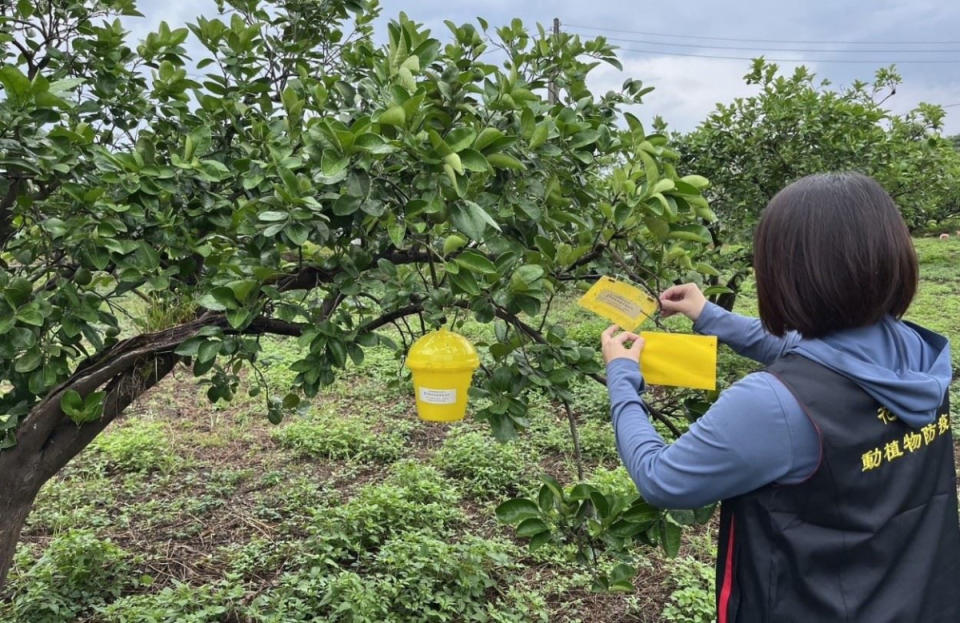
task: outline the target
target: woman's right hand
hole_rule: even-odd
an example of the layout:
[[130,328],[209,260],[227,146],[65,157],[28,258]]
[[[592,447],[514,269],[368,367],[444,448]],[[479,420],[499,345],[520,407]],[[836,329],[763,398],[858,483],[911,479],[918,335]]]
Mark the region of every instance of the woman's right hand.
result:
[[688,283],[671,287],[660,294],[661,316],[668,317],[680,312],[694,322],[698,319],[706,303],[706,298],[696,284]]

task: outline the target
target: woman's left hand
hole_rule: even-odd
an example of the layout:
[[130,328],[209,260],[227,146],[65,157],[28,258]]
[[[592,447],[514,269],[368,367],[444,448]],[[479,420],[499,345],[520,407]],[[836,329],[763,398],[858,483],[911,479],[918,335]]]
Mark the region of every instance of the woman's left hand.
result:
[[[638,335],[628,331],[624,331],[614,335],[620,328],[616,325],[612,325],[603,332],[601,340],[603,355],[605,363],[608,363],[615,359],[622,358],[627,358],[639,363],[639,359],[645,343],[644,339]],[[626,344],[629,341],[633,342],[628,348]]]

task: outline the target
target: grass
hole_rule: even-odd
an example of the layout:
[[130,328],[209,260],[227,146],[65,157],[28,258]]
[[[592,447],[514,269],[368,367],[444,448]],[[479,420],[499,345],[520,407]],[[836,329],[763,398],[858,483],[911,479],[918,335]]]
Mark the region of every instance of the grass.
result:
[[[571,551],[549,547],[532,555],[497,523],[492,510],[503,497],[530,491],[544,472],[570,482],[575,474],[566,412],[542,398],[533,398],[529,431],[513,443],[496,444],[486,425],[470,418],[452,425],[427,424],[416,418],[411,389],[393,352],[370,348],[361,366],[351,366],[334,385],[278,427],[267,423],[262,401],[241,391],[234,403],[209,405],[189,374],[166,379],[42,489],[23,536],[11,582],[0,604],[0,621],[169,622],[402,621],[484,620],[495,621],[702,621],[712,606],[710,567],[714,553],[713,528],[686,531],[680,559],[665,561],[657,550],[646,550],[633,594],[599,596],[588,591],[592,577],[570,561]],[[960,240],[918,239],[922,284],[907,318],[960,341]],[[605,389],[592,381],[575,385],[571,407],[579,422],[587,480],[602,490],[630,492],[635,486],[618,462],[608,421]],[[270,388],[281,395],[293,376],[287,367],[299,354],[294,340],[270,339],[262,361]],[[566,301],[556,306],[555,315],[581,345],[595,346],[605,323]],[[721,374],[728,383],[753,367],[725,351],[720,356]],[[748,283],[737,310],[755,314],[755,299]],[[480,340],[487,328],[468,322],[464,332]],[[690,328],[684,319],[670,319],[672,328]],[[960,347],[954,349],[954,365],[960,369]]]

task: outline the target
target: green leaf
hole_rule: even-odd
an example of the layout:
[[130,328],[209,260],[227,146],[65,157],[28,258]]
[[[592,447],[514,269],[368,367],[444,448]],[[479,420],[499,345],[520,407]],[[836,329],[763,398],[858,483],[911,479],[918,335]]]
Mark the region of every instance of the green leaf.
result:
[[451,234],[445,238],[442,249],[443,255],[447,256],[457,251],[466,245],[468,241],[468,239],[458,234]]
[[710,244],[713,240],[710,232],[704,225],[687,225],[683,226],[671,226],[669,238]]
[[257,281],[249,279],[238,280],[228,283],[227,285],[233,293],[236,300],[241,304],[246,302],[254,292],[258,289],[259,285]]
[[595,130],[589,129],[591,130],[585,130],[578,133],[573,136],[569,145],[570,149],[576,150],[596,142],[599,137],[599,133]]
[[29,19],[33,15],[34,11],[33,0],[18,0],[17,5],[17,9],[19,16],[23,19]]
[[550,542],[552,538],[550,531],[545,531],[533,536],[529,542],[529,551],[533,552]]
[[667,515],[679,525],[684,526],[694,525],[696,522],[696,516],[693,510],[687,509],[677,509],[668,511]]
[[295,409],[300,403],[300,396],[292,392],[285,395],[283,399],[282,404],[283,408],[289,410]]
[[462,196],[457,177],[456,172],[451,164],[447,163],[444,163],[442,168],[449,179],[454,190],[458,196]]
[[502,503],[496,508],[495,512],[499,521],[508,524],[516,524],[525,519],[539,516],[539,510],[536,504],[528,499],[521,498],[519,499],[512,499]]
[[406,121],[406,113],[403,107],[395,105],[389,108],[381,114],[377,120],[380,124],[391,126],[403,126]]
[[538,504],[541,511],[545,513],[552,509],[556,501],[556,498],[551,487],[545,484],[541,486],[538,495]]
[[680,178],[680,181],[689,184],[699,190],[702,190],[710,186],[709,180],[705,177],[698,175],[687,175]]
[[681,542],[682,530],[680,526],[665,519],[659,523],[659,532],[660,542],[663,549],[667,556],[673,558],[678,554]]
[[458,174],[463,175],[464,173],[464,168],[461,160],[458,154],[452,152],[443,157],[444,162],[448,165]]
[[499,232],[502,232],[500,225],[494,220],[484,208],[472,201],[468,200],[464,202],[468,209],[478,218]]
[[324,152],[321,158],[321,173],[328,179],[324,183],[331,183],[331,180],[340,181],[345,177],[347,168],[351,159],[347,157],[338,157],[333,151],[329,150]]
[[0,317],[0,336],[4,335],[8,332],[15,326],[16,320],[13,314],[8,312],[4,309],[4,316]]
[[521,266],[511,274],[510,287],[510,292],[517,293],[538,292],[542,286],[542,280],[545,274],[544,268],[539,265],[526,264]]
[[480,132],[473,145],[474,149],[481,151],[496,141],[504,136],[503,132],[496,128],[489,127],[491,128],[486,128]]
[[502,153],[494,153],[486,156],[487,162],[495,168],[502,168],[514,170],[525,170],[525,165],[516,158],[510,155]]
[[460,152],[472,145],[477,136],[476,131],[471,127],[463,127],[452,130],[446,137],[445,142],[450,149],[454,152]]
[[659,179],[659,172],[656,163],[652,157],[643,150],[637,152],[643,165],[646,177],[647,194],[651,193],[653,188]]
[[196,356],[200,345],[206,341],[202,338],[198,337],[194,337],[183,342],[174,350],[175,354],[186,357],[192,357]]
[[56,95],[64,94],[74,90],[77,87],[84,84],[85,80],[81,78],[67,78],[58,80],[50,84],[49,88],[49,92]]
[[537,125],[530,139],[529,146],[531,150],[535,150],[545,142],[548,136],[549,129],[546,123],[543,122]]
[[395,247],[402,247],[406,232],[406,227],[403,223],[395,222],[387,227],[388,236]]
[[310,230],[307,226],[301,223],[293,223],[286,226],[283,230],[286,235],[292,244],[299,247],[305,244],[309,238]]
[[486,274],[497,274],[497,269],[493,262],[481,254],[475,251],[468,250],[456,257],[454,261],[459,265],[471,271]]
[[636,567],[619,562],[609,574],[608,583],[608,590],[616,592],[630,593],[634,591],[633,579],[636,574]]
[[712,517],[716,508],[716,504],[695,509],[694,508],[695,522],[701,524],[707,523]]
[[223,286],[212,288],[211,294],[216,301],[218,303],[226,309],[237,309],[238,303],[232,289],[231,288]]
[[349,195],[342,195],[333,203],[333,213],[338,216],[348,216],[360,210],[361,202],[360,198]]
[[104,391],[93,391],[84,398],[83,413],[84,421],[88,422],[98,420],[101,416],[103,411],[106,394]]
[[579,483],[572,488],[569,495],[569,499],[574,500],[586,500],[590,499],[591,494],[596,491],[593,486],[585,483]]
[[213,361],[220,352],[221,344],[220,342],[213,340],[208,340],[199,345],[197,356],[197,362],[204,364]]
[[549,530],[548,526],[543,521],[538,518],[531,517],[524,520],[517,526],[516,531],[517,536],[521,538],[528,538]]
[[500,227],[480,205],[468,200],[458,204],[452,205],[450,211],[450,219],[454,226],[470,238],[477,241],[481,240],[488,225],[499,231]]
[[32,293],[33,289],[31,282],[24,278],[18,277],[11,280],[3,292],[8,302],[16,308],[27,303]]
[[662,241],[666,240],[670,233],[670,224],[665,219],[652,216],[644,219],[644,223],[649,231],[659,240]]
[[623,518],[628,521],[639,523],[651,522],[656,521],[660,514],[659,510],[641,499],[635,502],[632,506],[623,513]]
[[486,172],[492,170],[485,157],[478,151],[469,148],[458,153],[464,169],[476,172]]
[[722,286],[710,286],[705,288],[703,292],[704,296],[712,296],[726,294],[733,294],[736,292],[728,287]]
[[32,303],[18,310],[16,316],[17,320],[26,324],[34,326],[43,326],[44,322],[44,319],[39,307],[36,303]]
[[76,421],[76,418],[83,417],[84,403],[83,397],[75,390],[69,389],[62,394],[60,401],[60,407],[64,414]]
[[255,314],[253,310],[241,308],[241,309],[230,310],[226,312],[226,317],[229,325],[235,329],[241,329],[248,325],[253,318]]
[[472,273],[468,272],[459,273],[447,272],[447,277],[450,281],[459,291],[472,296],[476,296],[481,294],[481,290]]
[[[370,133],[363,133],[355,141],[354,146],[373,154],[387,154],[396,151],[394,147],[382,137],[376,134]],[[333,175],[336,173],[329,174],[324,170],[324,175]]]
[[6,65],[0,68],[0,84],[2,84],[9,97],[12,96],[13,100],[18,101],[30,92],[31,88],[30,80],[18,69],[12,65]]
[[265,211],[258,214],[258,219],[263,222],[273,222],[284,221],[288,218],[288,214],[286,212],[274,211]]
[[721,272],[709,264],[702,262],[698,262],[694,264],[694,266],[697,272],[701,274],[713,276],[720,276]]

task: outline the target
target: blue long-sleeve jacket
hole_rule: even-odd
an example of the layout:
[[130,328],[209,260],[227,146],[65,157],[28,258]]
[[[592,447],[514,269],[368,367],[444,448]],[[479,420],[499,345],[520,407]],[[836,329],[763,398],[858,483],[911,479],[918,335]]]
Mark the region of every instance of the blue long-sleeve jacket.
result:
[[[791,393],[777,378],[763,371],[748,375],[722,393],[716,403],[675,442],[668,445],[650,424],[642,401],[643,379],[636,363],[628,359],[614,359],[607,366],[611,413],[619,454],[645,500],[664,508],[692,508],[742,494],[773,482],[787,484],[803,481],[817,468],[820,452],[818,434]],[[821,339],[807,340],[792,332],[780,339],[765,332],[759,320],[740,316],[708,303],[693,327],[696,332],[714,335],[741,355],[766,364],[789,352],[796,352],[849,377],[908,424],[918,428],[932,421],[952,377],[948,342],[944,337],[890,317],[870,327],[842,331]]]

